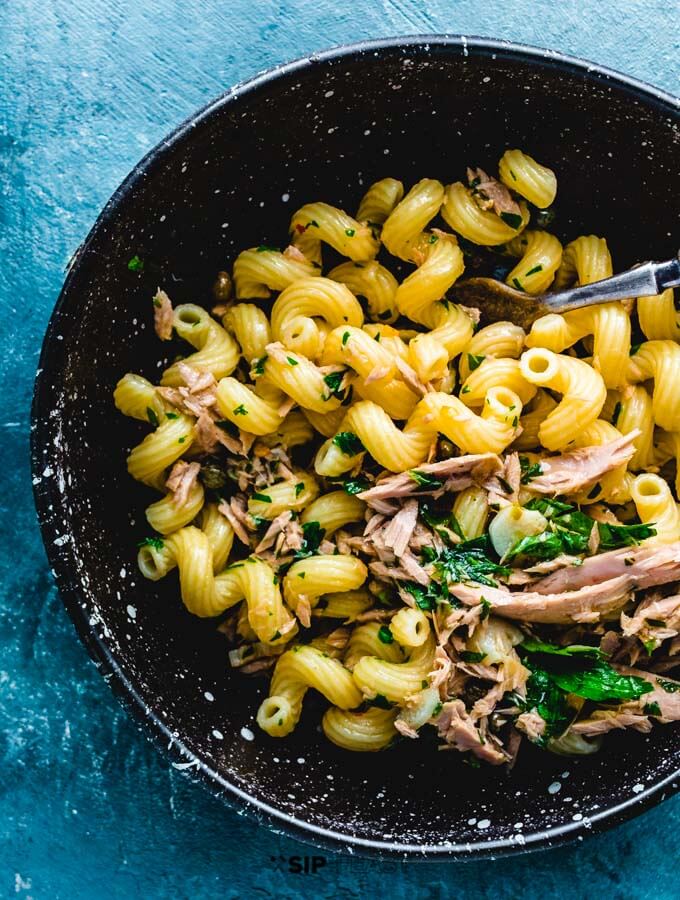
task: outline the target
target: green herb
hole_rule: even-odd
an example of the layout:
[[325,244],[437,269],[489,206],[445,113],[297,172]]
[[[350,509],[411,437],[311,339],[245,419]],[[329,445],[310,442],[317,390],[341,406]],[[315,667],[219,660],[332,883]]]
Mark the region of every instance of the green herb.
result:
[[155,427],[159,427],[159,420],[156,412],[151,406],[146,408],[147,417],[150,423]]
[[318,228],[320,227],[317,221],[315,220],[310,220],[310,222],[308,222],[307,227],[312,226]]
[[568,532],[546,530],[540,534],[521,538],[505,555],[505,561],[509,563],[518,560],[526,561],[531,560],[548,560],[553,559],[563,553],[576,554],[586,551],[588,544],[588,538],[580,535]]
[[253,492],[251,496],[253,500],[266,503],[271,503],[272,501],[271,496],[257,492]]
[[264,375],[265,365],[269,355],[265,355],[254,361],[253,367],[253,371],[256,376]]
[[300,493],[304,490],[305,486],[303,482],[300,482],[295,485],[295,498],[299,497]]
[[180,418],[178,417],[180,416],[176,413],[172,412],[166,412],[165,414],[166,418],[172,420]]
[[388,625],[382,625],[378,631],[378,637],[381,642],[385,644],[390,644],[394,642],[394,638],[390,629]]
[[653,686],[642,677],[622,675],[603,660],[591,660],[582,668],[572,671],[550,671],[550,677],[555,684],[566,692],[597,702],[613,702],[638,699],[642,694],[653,691]]
[[462,394],[466,394],[470,392],[471,388],[467,385],[464,385],[460,393]]
[[444,593],[442,586],[437,582],[433,580],[425,587],[414,582],[406,582],[402,584],[403,589],[412,595],[418,608],[424,611],[431,611],[435,609],[438,602],[447,599]]
[[323,379],[330,392],[329,396],[335,396],[340,397],[342,394],[340,387],[345,375],[345,370],[339,370],[341,371],[332,372],[323,376]]
[[178,443],[182,444],[185,442],[186,438],[186,436],[182,436],[178,439]]
[[512,281],[514,285],[518,290],[523,291],[523,287],[521,283],[517,277],[513,277]]
[[427,504],[423,503],[420,509],[420,515],[424,522],[431,528],[448,544],[452,544],[451,535],[452,533],[463,539],[464,537],[454,514],[439,516],[435,515],[429,508]]
[[278,629],[272,637],[270,641],[270,643],[275,641],[281,638],[281,633]]
[[477,369],[485,359],[485,355],[475,355],[468,353],[467,358],[468,365],[471,372]]
[[600,538],[600,548],[603,550],[609,550],[627,546],[637,545],[644,540],[657,534],[656,529],[650,524],[618,525],[611,525],[603,523],[598,523],[598,527]]
[[619,400],[615,405],[612,418],[612,425],[616,426],[622,409],[622,404]]
[[504,211],[500,213],[500,218],[507,224],[512,228],[516,230],[522,225],[522,216],[520,215]]
[[236,415],[248,415],[248,412],[246,408],[243,404],[239,404],[235,409],[234,407],[233,414]]
[[260,253],[265,252],[280,252],[280,248],[275,247],[266,245],[262,244],[264,245],[260,245],[256,248],[256,252]]
[[598,659],[603,658],[602,651],[596,647],[585,645],[571,645],[563,647],[548,643],[532,637],[525,637],[519,646],[528,653],[542,653],[550,655],[567,656],[589,656]]
[[658,678],[657,681],[658,686],[662,688],[666,692],[670,693],[674,693],[680,691],[680,682],[671,681]]
[[146,537],[136,545],[140,548],[146,546],[150,546],[159,551],[164,548],[164,542],[162,538],[154,536],[150,537]]
[[[496,563],[485,554],[489,547],[488,537],[486,535],[481,538],[464,542],[449,548],[445,548],[437,554],[432,551],[435,570],[445,585],[450,585],[468,582],[472,582],[489,586],[495,586],[496,582],[488,576],[492,575],[505,576],[511,574],[509,569]],[[425,552],[431,548],[424,548]]]
[[298,365],[298,361],[293,358],[289,356],[286,356],[287,360],[290,366],[296,366]]
[[420,487],[426,488],[428,490],[436,490],[442,487],[442,482],[430,475],[417,469],[411,469],[408,473],[412,480]]
[[463,651],[460,653],[460,657],[464,662],[473,663],[480,663],[486,656],[486,654],[482,652],[467,651]]
[[569,705],[565,694],[551,679],[548,673],[527,660],[527,666],[531,672],[526,684],[526,698],[518,703],[523,711],[535,711],[546,723],[544,731],[535,741],[540,747],[545,747],[551,737],[560,735],[567,729],[575,714]]
[[642,642],[648,655],[652,656],[652,654],[656,648],[656,642],[653,638],[649,640],[643,640]]
[[342,486],[347,493],[351,495],[359,494],[370,489],[370,484],[365,479],[357,478],[355,479],[351,479],[345,480],[342,484]]
[[359,455],[365,449],[360,439],[353,432],[339,432],[332,440],[333,445],[337,446],[344,455],[351,456]]
[[376,342],[380,342],[381,338],[381,334],[378,332],[374,335],[374,339]]
[[642,345],[643,342],[631,345],[629,356],[634,356],[639,350]]
[[131,271],[135,272],[139,272],[143,271],[144,267],[144,262],[138,255],[134,255],[127,263],[127,268]]
[[501,487],[506,494],[513,494],[513,489],[506,479],[500,476],[497,476],[497,479]]
[[346,230],[345,228],[345,233],[349,238],[354,237],[355,233],[355,229],[348,228]]
[[433,709],[432,713],[432,717],[436,717],[437,716],[441,713],[443,706],[442,702],[438,702]]
[[298,577],[301,579],[303,579],[306,577],[306,573],[304,571],[300,571],[302,572],[298,573]]
[[492,608],[492,604],[483,596],[480,599],[480,604],[482,608],[482,611],[480,615],[480,621],[486,620],[489,616]]
[[643,708],[643,712],[647,715],[657,716],[661,716],[662,714],[659,704],[655,701],[645,704]]
[[342,336],[342,345],[345,346],[350,336],[350,332],[346,331],[345,331]]
[[302,546],[296,551],[294,555],[296,559],[306,558],[317,553],[319,546],[325,535],[325,529],[323,529],[318,521],[312,521],[302,524],[303,536]]
[[433,244],[437,242],[439,238],[437,234],[431,234],[428,242],[429,244]]
[[539,264],[535,266],[532,269],[525,273],[525,277],[527,277],[540,272],[543,271],[543,265]]

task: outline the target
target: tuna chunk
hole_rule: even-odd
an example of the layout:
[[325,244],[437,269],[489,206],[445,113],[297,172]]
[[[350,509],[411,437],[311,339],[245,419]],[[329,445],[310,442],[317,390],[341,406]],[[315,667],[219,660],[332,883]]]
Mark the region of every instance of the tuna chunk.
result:
[[397,497],[425,495],[439,496],[448,491],[460,491],[477,481],[483,481],[503,468],[499,456],[487,452],[486,454],[473,454],[450,458],[439,462],[422,464],[415,471],[441,482],[441,486],[429,488],[425,485],[421,485],[408,471],[382,479],[373,487],[359,494],[359,498],[372,505],[374,500],[384,500]]
[[467,167],[467,179],[477,205],[483,210],[491,210],[499,215],[503,212],[521,216],[521,209],[512,196],[509,190],[504,184],[488,174],[480,168],[474,168]]
[[383,530],[382,536],[385,545],[393,550],[395,557],[400,558],[407,549],[416,525],[418,510],[418,500],[412,499],[407,501],[397,514]]
[[490,740],[485,741],[467,712],[464,703],[460,700],[455,700],[444,703],[436,723],[438,728],[439,736],[456,749],[462,752],[470,751],[479,758],[491,764],[498,765],[506,762],[506,756],[492,744]]
[[532,591],[539,593],[548,594],[577,590],[585,586],[593,585],[625,575],[629,579],[632,589],[642,589],[672,582],[680,579],[680,541],[672,544],[643,546],[623,548],[584,559],[583,565],[564,568],[551,574],[532,585]]
[[172,339],[173,317],[173,310],[171,302],[166,292],[158,288],[156,294],[153,299],[154,311],[154,326],[157,336],[162,340],[166,341]]
[[626,464],[636,452],[633,442],[640,433],[637,429],[606,445],[586,447],[552,457],[543,458],[541,462],[542,474],[531,479],[527,486],[532,491],[540,493],[557,495],[573,493],[590,488],[606,473]]
[[181,508],[186,505],[190,494],[197,480],[201,467],[199,463],[195,462],[189,463],[183,460],[179,460],[174,465],[166,482],[166,486],[172,494],[172,502],[176,507]]

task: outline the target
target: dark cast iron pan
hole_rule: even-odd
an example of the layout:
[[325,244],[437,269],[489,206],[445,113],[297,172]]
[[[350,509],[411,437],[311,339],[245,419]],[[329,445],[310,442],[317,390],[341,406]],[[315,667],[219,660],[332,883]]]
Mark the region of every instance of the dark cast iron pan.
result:
[[[229,672],[223,638],[211,623],[190,616],[181,605],[173,577],[155,586],[139,576],[135,566],[136,542],[148,533],[142,510],[150,498],[125,472],[124,455],[146,430],[116,414],[110,394],[116,382],[128,369],[156,379],[162,347],[151,328],[150,296],[160,283],[176,302],[208,303],[215,272],[229,266],[240,248],[285,242],[289,216],[304,202],[321,199],[354,210],[365,187],[382,176],[398,177],[408,186],[425,175],[447,182],[461,178],[468,163],[493,171],[504,147],[522,147],[559,174],[556,232],[564,239],[588,232],[606,236],[619,270],[641,259],[670,257],[676,248],[678,168],[677,106],[671,96],[608,70],[549,52],[477,38],[429,36],[394,39],[338,49],[276,69],[237,87],[194,116],[146,156],[112,197],[74,260],[45,337],[34,396],[32,452],[36,502],[46,548],[66,607],[84,644],[113,689],[171,761],[238,808],[317,845],[383,856],[444,858],[502,854],[553,845],[636,814],[675,791],[680,760],[680,730],[656,726],[651,735],[611,735],[598,756],[572,761],[524,747],[514,771],[469,768],[456,753],[438,753],[432,740],[407,741],[383,754],[353,755],[331,746],[317,731],[321,706],[309,697],[301,726],[287,742],[269,739],[253,724],[264,683]],[[128,270],[127,263],[135,254],[145,261],[143,273]]]

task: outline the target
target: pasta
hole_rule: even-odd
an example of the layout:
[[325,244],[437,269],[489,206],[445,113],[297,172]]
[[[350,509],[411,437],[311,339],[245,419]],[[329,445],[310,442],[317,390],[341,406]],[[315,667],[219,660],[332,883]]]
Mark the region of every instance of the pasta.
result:
[[[271,738],[284,738],[298,726],[309,689],[327,704],[317,719],[323,736],[347,752],[381,752],[434,726],[445,747],[492,765],[513,761],[519,736],[553,753],[583,755],[597,751],[607,730],[628,726],[647,732],[654,722],[679,719],[680,683],[666,674],[677,664],[680,630],[680,531],[680,330],[672,293],[609,304],[538,318],[528,333],[509,322],[488,322],[456,302],[458,279],[486,264],[509,284],[530,293],[597,281],[614,271],[606,239],[592,235],[553,235],[543,228],[558,189],[555,173],[520,149],[506,149],[498,164],[498,179],[479,168],[467,169],[467,182],[424,178],[409,187],[387,176],[342,209],[321,201],[305,204],[292,216],[285,250],[263,245],[241,251],[233,261],[233,300],[229,272],[219,272],[212,315],[199,303],[177,305],[160,288],[153,298],[154,327],[160,340],[177,342],[177,356],[156,384],[138,373],[125,373],[114,389],[114,406],[147,436],[132,439],[126,465],[131,476],[158,494],[144,509],[152,533],[139,542],[136,561],[144,579],[177,583],[180,600],[193,616],[218,619],[233,669],[269,680],[257,713],[258,727]],[[647,339],[631,347],[631,333]]]

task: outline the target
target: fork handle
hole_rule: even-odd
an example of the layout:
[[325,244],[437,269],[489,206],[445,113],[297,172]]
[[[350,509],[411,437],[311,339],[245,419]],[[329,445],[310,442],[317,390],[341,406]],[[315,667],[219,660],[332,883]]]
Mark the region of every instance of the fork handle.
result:
[[627,271],[593,283],[547,295],[543,299],[546,308],[553,312],[562,312],[614,300],[645,296],[655,296],[672,287],[680,285],[680,250],[674,259],[662,262],[649,262],[641,264]]

